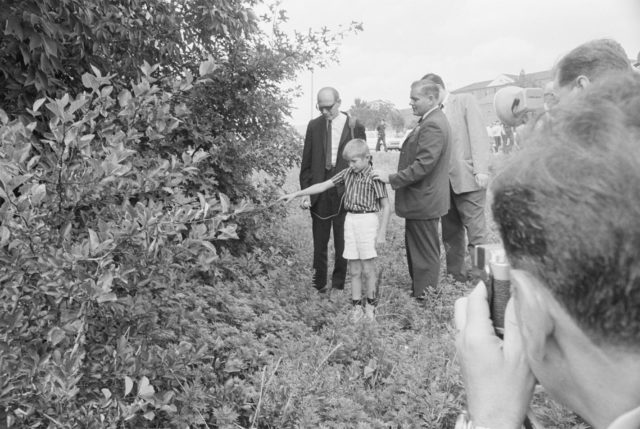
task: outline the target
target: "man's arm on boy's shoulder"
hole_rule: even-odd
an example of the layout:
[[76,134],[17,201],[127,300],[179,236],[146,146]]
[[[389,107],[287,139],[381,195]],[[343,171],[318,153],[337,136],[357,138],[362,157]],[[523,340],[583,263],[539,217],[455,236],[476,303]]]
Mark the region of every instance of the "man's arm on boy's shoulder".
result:
[[379,200],[381,208],[382,213],[382,217],[377,235],[376,242],[381,244],[386,242],[386,232],[391,212],[391,208],[388,197],[381,197]]

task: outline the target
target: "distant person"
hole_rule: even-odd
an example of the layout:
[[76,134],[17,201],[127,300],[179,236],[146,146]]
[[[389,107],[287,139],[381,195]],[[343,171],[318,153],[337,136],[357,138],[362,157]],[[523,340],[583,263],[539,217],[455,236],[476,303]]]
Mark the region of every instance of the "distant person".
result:
[[[338,91],[331,87],[324,87],[318,93],[316,106],[322,115],[309,122],[305,138],[299,179],[301,190],[313,185],[324,182],[346,168],[347,164],[342,155],[345,143],[354,138],[366,140],[365,127],[340,109],[341,100]],[[332,227],[334,236],[335,262],[332,277],[331,288],[343,291],[347,269],[347,262],[342,255],[344,251],[344,222],[346,213],[342,203],[343,188],[339,187],[330,189],[309,199],[304,199],[300,206],[311,209],[314,253],[313,260],[313,286],[322,294],[329,290],[327,283],[327,262],[328,244]]]
[[430,81],[440,86],[441,100],[441,107],[447,118],[451,129],[451,148],[449,172],[450,206],[448,213],[442,217],[442,235],[446,254],[447,272],[457,281],[466,282],[468,271],[465,262],[467,246],[471,255],[475,246],[490,243],[490,237],[485,218],[486,190],[489,180],[489,167],[490,149],[487,143],[488,137],[481,112],[475,97],[470,94],[453,94],[448,92],[441,77],[437,74],[429,73],[421,78]]
[[545,84],[544,89],[543,95],[544,105],[544,109],[548,112],[552,108],[558,103],[558,98],[555,92],[554,87],[554,82],[550,81]]
[[503,144],[503,153],[507,154],[510,153],[514,145],[514,135],[512,127],[506,124],[502,124],[501,129],[501,136]]
[[385,152],[387,148],[386,143],[386,126],[385,121],[386,120],[382,119],[377,127],[376,126],[377,136],[376,151],[380,151],[381,146],[384,146]]
[[469,296],[456,301],[457,350],[466,393],[468,413],[460,416],[457,428],[520,428],[532,397],[536,380],[551,397],[575,411],[595,429],[640,429],[640,253],[640,114],[640,74],[626,72],[605,77],[557,105],[554,114],[533,130],[524,149],[514,156],[493,184],[493,212],[511,267],[511,301],[507,308],[503,342],[494,334],[485,285],[480,282]]
[[501,127],[499,122],[495,121],[489,128],[489,132],[494,141],[493,151],[497,153],[500,149],[502,141],[501,132]]
[[559,60],[554,69],[554,88],[557,98],[561,100],[585,88],[591,83],[597,81],[612,72],[629,72],[633,70],[626,53],[619,43],[611,39],[597,39],[582,44],[572,50]]
[[440,243],[438,233],[439,218],[448,212],[450,203],[449,190],[449,170],[451,138],[449,125],[446,117],[439,107],[440,93],[439,86],[429,81],[413,81],[410,92],[410,104],[414,114],[420,118],[418,124],[405,140],[402,146],[398,164],[398,172],[393,174],[375,171],[373,176],[389,184],[395,191],[395,211],[398,216],[405,218],[405,240],[409,272],[412,280],[412,294],[419,302],[424,303],[427,297],[427,289],[437,288],[439,284],[440,256]]
[[[349,167],[342,170],[325,182],[318,183],[299,191],[284,196],[279,199],[288,202],[297,197],[308,195],[316,195],[338,186],[345,186],[344,206],[347,213],[344,226],[345,245],[343,257],[348,260],[348,265],[351,276],[352,301],[353,309],[351,320],[356,322],[366,315],[368,319],[374,320],[377,302],[375,257],[377,257],[376,246],[385,242],[386,231],[390,215],[390,207],[385,185],[381,182],[373,179],[371,157],[366,141],[359,139],[355,139],[348,142],[344,148],[343,157],[348,163]],[[382,209],[382,218],[380,222],[377,213]],[[362,284],[365,284],[365,297],[362,296]]]

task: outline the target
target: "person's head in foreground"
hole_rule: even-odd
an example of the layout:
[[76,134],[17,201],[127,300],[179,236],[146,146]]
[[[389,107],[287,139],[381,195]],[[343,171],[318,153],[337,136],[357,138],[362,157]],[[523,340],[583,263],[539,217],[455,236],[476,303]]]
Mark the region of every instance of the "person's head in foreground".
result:
[[476,426],[494,429],[519,428],[531,399],[535,380],[553,397],[580,415],[595,428],[640,429],[640,73],[623,73],[606,77],[558,106],[555,116],[529,137],[532,141],[502,171],[493,184],[493,211],[511,267],[512,298],[507,310],[503,348],[493,333],[484,285],[480,284],[470,295],[456,302],[457,345],[466,389],[470,417]]
[[348,164],[354,171],[359,172],[363,170],[368,166],[371,165],[371,155],[367,143],[361,139],[351,139],[345,146],[343,153],[343,157],[348,163]]
[[585,88],[591,83],[595,82],[612,72],[629,72],[633,70],[626,53],[619,43],[611,39],[597,39],[582,44],[567,53],[554,67],[554,88],[557,96],[560,100]]

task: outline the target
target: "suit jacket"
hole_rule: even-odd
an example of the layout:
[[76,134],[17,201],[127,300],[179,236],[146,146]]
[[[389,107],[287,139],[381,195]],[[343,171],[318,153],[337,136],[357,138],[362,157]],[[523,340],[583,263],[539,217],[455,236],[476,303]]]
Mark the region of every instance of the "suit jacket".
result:
[[[327,121],[322,115],[309,122],[307,129],[305,138],[299,179],[301,189],[304,189],[314,184],[322,182],[326,180],[325,164],[326,157],[325,150],[325,142],[327,126]],[[347,167],[347,162],[343,159],[342,154],[345,144],[350,140],[354,138],[359,138],[366,141],[365,127],[358,121],[349,117],[347,113],[347,118],[338,146],[336,165],[335,172],[341,171]],[[319,195],[311,195],[311,202],[312,206],[317,200]],[[354,122],[353,133],[350,123]]]
[[451,127],[451,151],[449,175],[452,189],[457,194],[483,189],[476,184],[474,175],[480,173],[489,174],[489,162],[490,158],[489,137],[479,108],[476,99],[470,94],[449,94],[444,111]]
[[392,187],[396,191],[395,198],[395,210],[398,216],[410,219],[419,219],[423,220],[439,218],[448,212],[450,205],[449,178],[450,146],[450,128],[444,113],[438,108],[428,114],[406,138],[401,151],[398,166],[398,173],[389,175],[389,180]]

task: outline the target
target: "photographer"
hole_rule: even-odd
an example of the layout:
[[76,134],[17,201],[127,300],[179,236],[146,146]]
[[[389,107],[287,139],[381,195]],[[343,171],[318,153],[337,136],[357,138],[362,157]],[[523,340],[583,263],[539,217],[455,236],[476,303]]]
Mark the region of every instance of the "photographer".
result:
[[584,89],[590,84],[597,81],[612,72],[632,72],[632,68],[626,52],[619,43],[611,39],[596,39],[581,44],[562,57],[554,68],[554,88],[557,98],[561,100]]
[[552,118],[528,137],[534,140],[507,165],[493,184],[493,211],[511,267],[511,298],[506,312],[504,342],[495,335],[490,316],[485,285],[481,282],[469,296],[456,301],[455,319],[458,330],[457,347],[468,401],[468,416],[459,420],[457,427],[468,428],[514,429],[521,427],[537,380],[549,395],[572,409],[597,429],[639,429],[640,423],[640,74],[624,73],[601,79],[558,105]]

